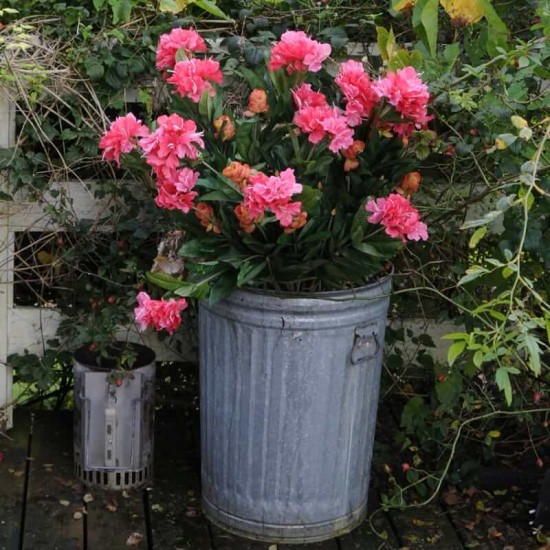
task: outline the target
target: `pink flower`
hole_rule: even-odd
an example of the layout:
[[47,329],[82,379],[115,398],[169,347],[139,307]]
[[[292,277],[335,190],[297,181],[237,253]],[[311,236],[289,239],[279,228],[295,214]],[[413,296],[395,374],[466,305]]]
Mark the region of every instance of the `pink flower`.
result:
[[413,67],[406,67],[395,72],[388,73],[387,76],[374,84],[374,88],[379,95],[385,97],[390,104],[400,113],[402,118],[420,125],[424,125],[432,118],[427,113],[427,104],[430,98],[427,86],[422,81]]
[[159,171],[157,184],[158,192],[155,202],[160,208],[171,210],[179,210],[186,214],[194,207],[194,200],[199,194],[193,190],[200,173],[195,172],[189,168],[185,167],[179,170],[165,171]]
[[327,106],[317,107],[306,107],[296,112],[293,121],[302,131],[308,134],[308,140],[312,143],[317,144],[325,138],[330,139],[329,149],[334,152],[350,147],[353,142],[353,131],[348,125],[347,119],[338,108]]
[[189,97],[193,102],[198,103],[203,93],[207,90],[211,97],[215,95],[215,91],[213,87],[212,82],[221,84],[223,78],[218,61],[210,59],[190,59],[185,61],[181,61],[175,64],[173,75],[167,79],[167,82],[174,84],[177,92],[183,97]]
[[292,91],[293,98],[297,109],[300,110],[309,107],[324,107],[328,106],[327,98],[323,93],[312,90],[311,85],[305,83]]
[[274,71],[286,66],[286,72],[290,75],[296,72],[302,72],[306,71],[315,72],[320,71],[322,62],[327,59],[331,52],[331,45],[318,42],[310,38],[302,31],[286,31],[281,37],[280,41],[274,45],[272,49],[268,69]]
[[201,137],[204,133],[196,131],[197,127],[194,121],[184,119],[176,114],[160,116],[157,120],[157,130],[140,140],[139,144],[145,154],[147,163],[157,169],[166,170],[175,170],[179,165],[180,159],[187,158],[194,160],[200,155],[197,147],[204,148],[204,143]]
[[268,176],[260,172],[250,176],[248,185],[245,190],[245,196],[243,204],[251,218],[256,218],[260,216],[268,209],[274,214],[279,221],[282,227],[286,227],[292,224],[293,218],[299,214],[301,210],[301,202],[290,202],[293,195],[302,191],[302,185],[296,182],[293,168],[289,168],[281,172],[279,176]]
[[194,52],[207,52],[207,47],[202,37],[194,29],[188,29],[174,28],[171,32],[160,36],[156,57],[156,69],[161,70],[167,68],[172,69],[176,63],[176,54],[181,48],[187,57],[191,57]]
[[165,329],[169,334],[173,334],[181,324],[181,319],[180,312],[187,308],[187,302],[185,298],[164,300],[166,299],[154,300],[145,292],[140,292],[137,296],[138,306],[134,309],[135,321],[139,326],[139,330],[143,331],[150,327],[158,331]]
[[427,227],[425,223],[421,222],[418,210],[411,205],[408,199],[396,193],[392,193],[386,198],[370,199],[365,206],[365,209],[372,214],[366,219],[371,223],[384,225],[386,234],[393,238],[400,238],[404,243],[407,239],[416,241],[428,239]]
[[99,143],[99,147],[103,150],[103,160],[114,160],[119,167],[120,165],[120,157],[121,153],[128,153],[132,151],[137,144],[137,138],[148,136],[149,130],[131,113],[123,117],[119,117],[111,124],[109,129],[102,137]]
[[363,66],[360,62],[349,60],[341,65],[339,73],[336,77],[335,81],[342,91],[346,100],[346,114],[349,121],[349,125],[356,126],[360,124],[363,118],[368,118],[373,108],[379,101],[380,97],[373,83],[365,71]]

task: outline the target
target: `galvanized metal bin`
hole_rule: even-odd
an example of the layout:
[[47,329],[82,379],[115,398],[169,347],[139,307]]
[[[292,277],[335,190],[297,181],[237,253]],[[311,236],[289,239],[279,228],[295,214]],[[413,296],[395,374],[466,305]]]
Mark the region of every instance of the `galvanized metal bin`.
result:
[[366,513],[372,450],[377,409],[385,328],[391,283],[389,277],[375,284],[351,291],[321,293],[311,297],[284,298],[279,295],[241,291],[212,307],[205,303],[200,304],[199,324],[201,371],[202,502],[204,513],[212,522],[236,534],[268,542],[305,543],[327,539],[351,530],[363,520]]
[[74,354],[74,375],[75,379],[74,394],[74,447],[75,473],[84,483],[111,489],[126,489],[142,485],[151,479],[153,471],[153,436],[155,381],[155,353],[149,348],[136,344],[131,344],[138,355],[133,368],[117,385],[109,367],[98,365],[98,357],[86,347],[81,348]]

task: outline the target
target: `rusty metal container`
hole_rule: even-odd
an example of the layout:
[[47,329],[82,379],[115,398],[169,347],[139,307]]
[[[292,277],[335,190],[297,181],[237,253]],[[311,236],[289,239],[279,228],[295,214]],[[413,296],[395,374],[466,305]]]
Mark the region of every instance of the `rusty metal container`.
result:
[[137,355],[133,368],[123,377],[117,378],[112,376],[112,365],[102,364],[97,354],[89,351],[88,347],[82,347],[74,353],[74,446],[75,474],[86,484],[111,489],[124,489],[142,486],[153,477],[153,442],[155,375],[155,354],[150,348],[132,343],[132,348]]
[[237,291],[227,299],[213,306],[201,302],[199,317],[201,374],[202,502],[204,513],[212,522],[232,533],[262,541],[285,543],[307,543],[331,538],[351,530],[364,519],[366,511],[386,320],[392,279],[388,277],[374,284],[354,290],[302,295],[282,295],[249,291]]

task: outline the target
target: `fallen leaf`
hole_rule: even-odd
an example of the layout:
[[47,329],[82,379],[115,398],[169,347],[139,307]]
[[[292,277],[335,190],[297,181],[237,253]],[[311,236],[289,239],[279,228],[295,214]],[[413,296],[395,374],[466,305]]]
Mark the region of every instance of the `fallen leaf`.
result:
[[45,468],[50,469],[54,467],[54,464],[52,463],[49,463],[41,465]]
[[489,538],[499,538],[503,536],[503,533],[499,531],[494,527],[490,527],[487,532]]
[[275,543],[274,545],[270,545],[268,548],[268,550],[277,550],[277,546]]
[[60,504],[65,507],[70,505],[70,502],[67,500],[59,500],[59,504]]
[[128,538],[126,542],[127,547],[128,546],[136,546],[140,544],[143,539],[143,535],[137,532],[133,532]]
[[198,517],[199,513],[199,510],[195,508],[187,508],[185,512],[185,516],[193,518],[194,517]]
[[122,496],[122,497],[127,499],[131,497],[130,496],[128,492],[124,490],[123,489]]
[[163,508],[162,507],[160,504],[154,504],[151,506],[151,510],[158,512],[163,512]]
[[114,499],[109,499],[111,500],[105,501],[105,506],[108,511],[112,512],[116,512],[118,508],[118,504],[117,503]]
[[460,494],[456,491],[456,490],[452,489],[450,490],[442,493],[441,498],[446,505],[452,506],[456,505],[461,502],[462,498]]
[[92,495],[93,494],[87,493],[83,496],[83,500],[85,503],[89,503],[93,501],[94,499]]
[[77,520],[81,520],[83,517],[83,513],[79,511],[75,511],[73,515],[73,519]]
[[20,477],[24,475],[24,470],[16,470],[18,471],[13,471],[13,475],[16,477]]
[[434,525],[433,522],[427,521],[422,520],[417,518],[413,518],[412,521],[413,525],[420,527],[432,526]]

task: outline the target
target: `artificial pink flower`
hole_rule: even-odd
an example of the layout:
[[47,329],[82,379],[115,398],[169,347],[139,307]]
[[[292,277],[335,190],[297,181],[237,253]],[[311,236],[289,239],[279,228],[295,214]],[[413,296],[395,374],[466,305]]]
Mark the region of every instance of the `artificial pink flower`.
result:
[[176,88],[176,92],[183,97],[189,97],[193,102],[198,103],[203,93],[207,91],[210,96],[214,96],[215,92],[212,83],[216,83],[221,84],[223,77],[218,61],[210,59],[197,59],[193,58],[175,63],[173,75],[167,79],[167,82],[174,84]]
[[139,144],[145,154],[146,162],[157,169],[170,171],[178,168],[180,159],[188,158],[195,161],[199,154],[198,147],[204,148],[204,143],[202,139],[203,132],[197,132],[195,121],[187,120],[176,114],[160,116],[157,120],[157,128],[154,132],[140,140]]
[[375,83],[374,87],[379,96],[386,98],[388,102],[392,105],[406,122],[412,122],[419,125],[424,125],[432,118],[427,113],[427,105],[430,97],[427,86],[423,83],[418,74],[413,67],[405,67],[394,72],[389,72],[386,77]]
[[311,85],[305,83],[292,91],[293,98],[297,109],[300,110],[309,107],[324,107],[328,106],[327,98],[323,93],[312,90]]
[[121,153],[129,153],[137,146],[137,137],[144,137],[149,134],[149,130],[131,113],[121,117],[117,117],[115,121],[111,124],[109,130],[105,132],[100,141],[99,146],[103,151],[103,160],[114,160],[120,168],[120,157]]
[[393,238],[400,238],[404,243],[407,239],[416,241],[428,239],[427,227],[425,223],[421,222],[418,210],[411,205],[409,199],[397,193],[392,193],[387,198],[370,199],[365,206],[365,209],[372,214],[366,219],[371,223],[384,225],[386,234]]
[[185,298],[164,300],[166,299],[154,300],[145,292],[140,292],[137,296],[138,305],[134,310],[135,320],[139,327],[139,331],[143,331],[150,327],[158,331],[165,329],[169,334],[173,334],[181,324],[181,311],[187,308],[188,304]]
[[273,46],[268,67],[272,72],[286,66],[286,72],[290,75],[296,72],[302,72],[306,71],[315,72],[320,71],[322,62],[327,59],[331,52],[331,45],[318,42],[310,38],[302,31],[286,31],[281,37],[280,41]]
[[342,64],[339,72],[335,79],[335,81],[342,91],[346,100],[346,113],[350,126],[359,126],[364,118],[368,118],[373,108],[379,102],[380,96],[361,63],[353,60],[349,60]]
[[159,207],[170,210],[179,210],[187,214],[194,206],[194,200],[199,194],[193,190],[200,173],[195,172],[189,168],[185,167],[181,169],[169,171],[159,171],[157,184],[158,192],[155,202]]
[[207,47],[202,37],[194,29],[187,29],[175,28],[169,33],[161,35],[160,37],[156,55],[156,69],[161,70],[168,68],[171,69],[176,65],[176,55],[178,50],[182,49],[184,54],[190,58],[194,52],[207,52]]
[[347,119],[337,107],[322,106],[320,107],[306,107],[296,112],[293,121],[303,132],[308,134],[308,140],[312,143],[317,144],[325,138],[329,138],[329,149],[334,152],[350,147],[353,142],[353,131],[348,125]]
[[301,210],[301,202],[290,202],[293,195],[302,191],[302,185],[296,182],[293,168],[289,168],[281,172],[279,176],[268,176],[260,172],[250,176],[248,185],[245,190],[245,197],[243,203],[246,208],[248,213],[251,218],[257,218],[263,214],[268,209],[274,214],[279,221],[282,227],[286,227],[292,224],[293,218],[299,214]]

